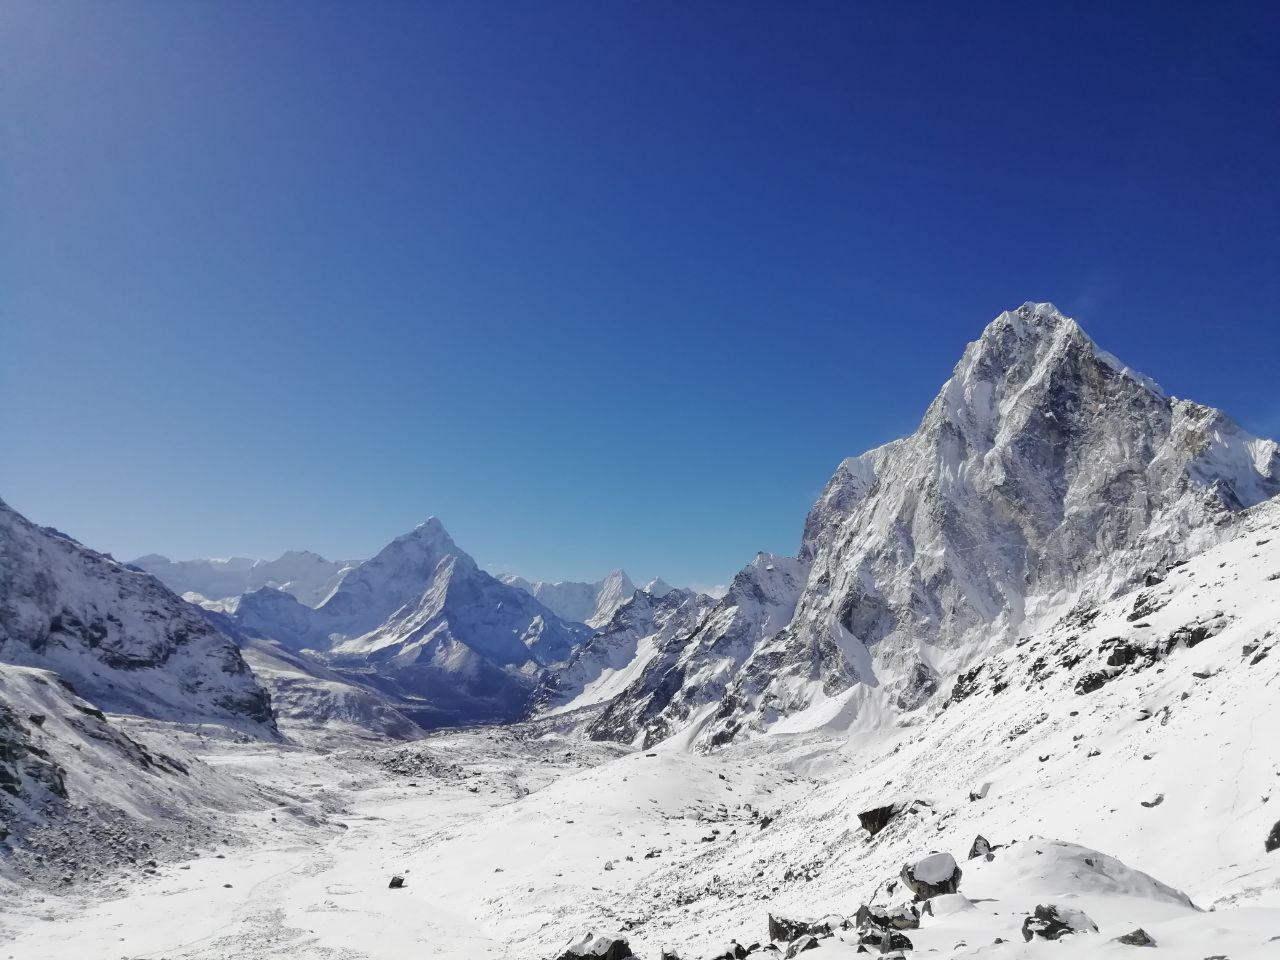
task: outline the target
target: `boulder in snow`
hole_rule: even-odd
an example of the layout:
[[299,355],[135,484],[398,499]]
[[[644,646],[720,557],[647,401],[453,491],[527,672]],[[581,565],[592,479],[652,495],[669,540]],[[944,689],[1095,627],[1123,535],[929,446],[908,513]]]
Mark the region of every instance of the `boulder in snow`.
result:
[[1277,821],[1271,830],[1264,843],[1266,852],[1271,852],[1280,849],[1280,821]]
[[986,856],[992,852],[992,844],[981,835],[977,835],[974,840],[969,852],[968,859],[973,859]]
[[957,893],[962,871],[949,853],[935,853],[918,861],[904,865],[900,875],[904,883],[913,893],[917,900],[926,900],[934,896]]
[[1066,935],[1088,932],[1098,932],[1098,926],[1082,911],[1051,904],[1036,905],[1033,916],[1025,918],[1022,927],[1024,940],[1030,942],[1035,936],[1048,940],[1057,940]]
[[1152,947],[1157,946],[1155,942],[1146,931],[1139,927],[1130,932],[1119,937],[1114,938],[1114,942],[1135,946],[1147,946]]
[[620,938],[588,932],[582,938],[569,944],[557,960],[627,960],[633,956],[627,941]]
[[893,930],[869,930],[860,934],[859,943],[864,946],[878,947],[883,953],[895,950],[913,950],[912,941],[903,933]]
[[388,885],[389,889],[399,889],[404,887],[404,877],[400,875],[393,875],[390,880]]
[[820,938],[832,936],[835,929],[847,929],[850,925],[845,918],[838,915],[832,915],[813,922],[777,917],[770,913],[768,917],[768,932],[770,940],[781,943],[789,943],[797,940],[803,936],[808,935]]

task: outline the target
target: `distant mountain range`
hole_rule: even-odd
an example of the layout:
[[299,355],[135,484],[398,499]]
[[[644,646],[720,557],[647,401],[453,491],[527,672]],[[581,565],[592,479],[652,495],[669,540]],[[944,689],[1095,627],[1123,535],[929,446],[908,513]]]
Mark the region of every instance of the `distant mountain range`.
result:
[[194,601],[225,601],[266,586],[289,593],[308,606],[317,606],[328,596],[346,571],[356,565],[358,561],[329,561],[309,550],[287,551],[274,561],[240,558],[173,561],[159,554],[149,554],[132,561],[132,565],[154,575],[175,592]]
[[[1273,441],[1252,437],[1219,411],[1173,397],[1102,349],[1050,304],[1032,303],[998,316],[964,354],[912,435],[842,462],[807,518],[797,557],[758,555],[718,601],[653,580],[640,591],[621,569],[593,583],[534,581],[485,573],[433,517],[361,563],[333,562],[301,550],[273,560],[172,561],[153,555],[123,566],[3,509],[7,560],[0,654],[7,662],[53,669],[110,710],[272,723],[263,686],[273,688],[281,723],[322,725],[334,716],[381,734],[449,724],[508,721],[535,714],[579,714],[589,735],[649,745],[685,729],[705,749],[767,731],[784,719],[789,730],[854,720],[866,709],[881,717],[908,714],[933,700],[970,666],[1077,607],[1113,597],[1149,575],[1216,542],[1230,517],[1280,492],[1280,451]],[[183,603],[143,571],[212,608],[204,611]],[[265,678],[258,684],[236,645]]]

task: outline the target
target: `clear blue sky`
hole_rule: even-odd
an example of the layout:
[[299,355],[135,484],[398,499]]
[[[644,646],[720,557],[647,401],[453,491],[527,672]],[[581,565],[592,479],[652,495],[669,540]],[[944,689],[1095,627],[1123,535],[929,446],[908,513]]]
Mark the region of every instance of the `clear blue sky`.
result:
[[1255,431],[1280,434],[1280,15],[1276,4],[591,3],[6,2],[0,17],[0,498],[117,556],[269,555],[302,546],[336,557],[365,555],[432,512],[489,568],[553,578],[598,576],[613,565],[679,582],[721,583],[760,549],[795,552],[804,513],[839,460],[910,430],[964,347],[997,312],[1032,298],[1054,300],[1108,348],[1176,393],[1223,407]]

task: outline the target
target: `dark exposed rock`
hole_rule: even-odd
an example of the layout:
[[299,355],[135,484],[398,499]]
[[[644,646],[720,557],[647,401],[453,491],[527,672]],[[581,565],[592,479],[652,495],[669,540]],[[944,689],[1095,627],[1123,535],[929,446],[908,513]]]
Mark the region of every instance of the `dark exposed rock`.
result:
[[908,806],[902,802],[895,802],[871,809],[858,814],[860,824],[873,837],[885,828],[890,822],[904,811]]
[[[733,940],[723,949],[707,958],[707,960],[740,960],[748,956],[748,949],[735,940]],[[560,958],[560,960],[566,960],[566,958]]]
[[1087,931],[1097,932],[1097,925],[1083,912],[1052,904],[1041,904],[1036,907],[1033,915],[1025,919],[1022,926],[1022,933],[1025,941],[1030,941],[1035,937],[1050,940],[1057,940],[1064,936]]
[[862,932],[859,936],[859,944],[877,947],[886,952],[892,950],[913,950],[913,942],[904,934],[894,930],[870,930]]
[[1277,821],[1264,842],[1264,847],[1267,852],[1272,852],[1280,848],[1280,821]]
[[1074,688],[1076,693],[1082,695],[1094,692],[1100,688],[1117,674],[1112,671],[1090,671],[1081,676],[1077,681]]
[[388,887],[391,889],[399,889],[404,887],[405,883],[404,877],[400,875],[393,875],[390,880]]
[[967,859],[973,859],[985,856],[992,852],[992,845],[981,835],[977,835],[971,846]]
[[1114,942],[1135,946],[1155,947],[1157,943],[1141,928],[1137,928],[1132,931],[1119,937],[1114,938]]

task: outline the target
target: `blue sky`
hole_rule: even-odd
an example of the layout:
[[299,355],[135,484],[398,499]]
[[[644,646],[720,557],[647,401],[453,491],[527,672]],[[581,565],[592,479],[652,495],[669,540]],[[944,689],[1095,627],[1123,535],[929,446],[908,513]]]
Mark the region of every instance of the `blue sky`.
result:
[[1223,407],[1254,431],[1280,435],[1280,57],[1276,5],[617,3],[6,3],[0,20],[0,498],[117,556],[274,555],[291,546],[361,557],[432,512],[489,568],[553,578],[595,577],[614,566],[679,582],[722,583],[759,549],[794,553],[805,512],[839,459],[910,431],[966,344],[994,314],[1032,298],[1054,300],[1110,350],[1179,394]]

